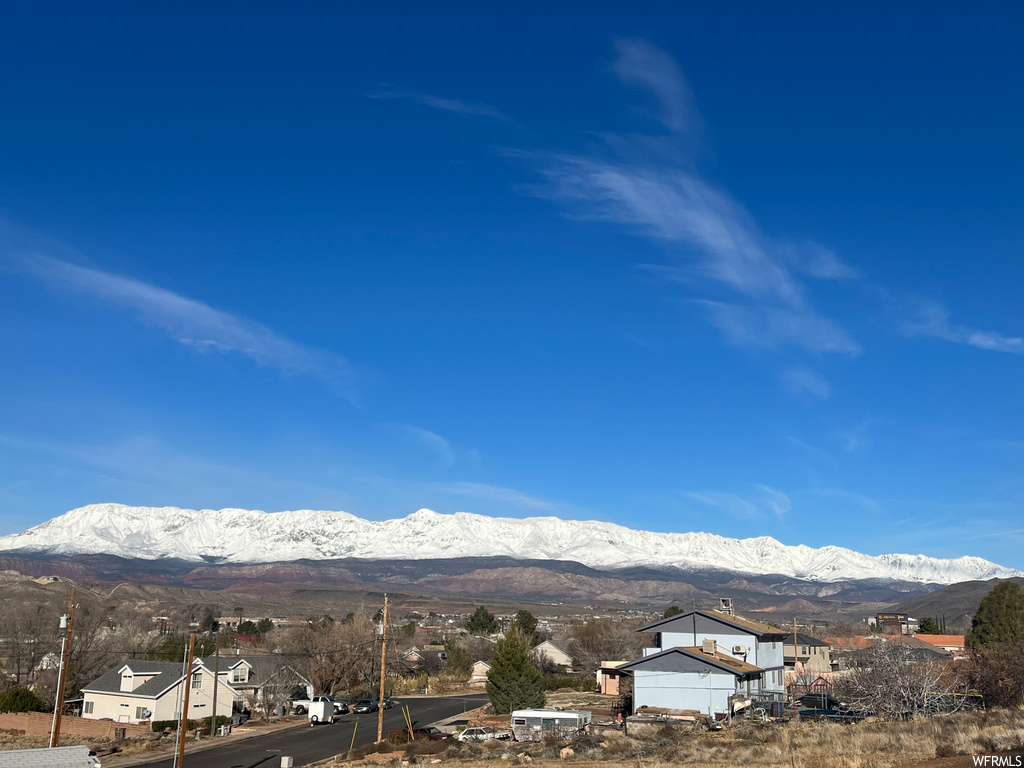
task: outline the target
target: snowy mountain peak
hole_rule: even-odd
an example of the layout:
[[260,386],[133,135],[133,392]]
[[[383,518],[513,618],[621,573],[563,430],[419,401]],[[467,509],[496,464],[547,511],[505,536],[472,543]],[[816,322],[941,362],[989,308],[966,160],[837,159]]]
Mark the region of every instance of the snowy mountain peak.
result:
[[564,520],[555,517],[495,518],[469,513],[442,514],[423,508],[404,518],[371,522],[345,512],[302,510],[269,513],[243,509],[197,510],[98,504],[78,508],[19,534],[0,537],[0,551],[58,554],[109,554],[129,558],[253,563],[350,558],[429,559],[503,556],[523,560],[570,560],[603,570],[640,566],[694,569],[710,568],[762,575],[774,574],[821,582],[874,578],[949,584],[966,580],[1024,576],[1024,572],[1006,568],[977,557],[943,559],[905,554],[870,556],[832,545],[816,549],[804,545],[788,546],[770,537],[734,539],[706,533],[661,533],[638,531],[607,522]]

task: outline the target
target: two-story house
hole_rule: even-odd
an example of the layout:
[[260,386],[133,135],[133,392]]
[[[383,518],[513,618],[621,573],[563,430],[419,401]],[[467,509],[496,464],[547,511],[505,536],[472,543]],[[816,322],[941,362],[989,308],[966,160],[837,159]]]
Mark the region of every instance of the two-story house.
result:
[[[832,672],[831,647],[829,643],[806,634],[797,632],[795,646],[793,633],[786,633],[784,649],[784,661],[786,671],[796,672],[800,674],[812,674],[817,675]],[[798,663],[801,669],[796,669]]]
[[[213,714],[213,691],[217,683],[212,672],[197,660],[190,675],[186,678],[182,673],[182,664],[178,662],[157,662],[133,659],[125,662],[83,687],[83,706],[82,717],[88,719],[109,719],[117,722],[134,723],[175,719],[180,709],[184,682],[189,685],[189,719],[207,718]],[[236,693],[222,678],[219,682],[217,715],[230,716]]]
[[786,633],[765,624],[716,610],[694,610],[657,621],[636,631],[656,633],[656,647],[644,648],[644,657],[619,667],[633,672],[634,679],[634,708],[649,706],[700,711],[706,714],[729,714],[729,698],[735,695],[767,702],[784,700],[785,691],[783,646]]

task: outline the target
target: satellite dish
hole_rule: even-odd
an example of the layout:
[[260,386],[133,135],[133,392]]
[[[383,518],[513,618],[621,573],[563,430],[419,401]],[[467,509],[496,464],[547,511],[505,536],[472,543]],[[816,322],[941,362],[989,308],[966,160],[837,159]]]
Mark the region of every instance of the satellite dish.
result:
[[151,718],[152,714],[152,713],[148,708],[144,708],[142,711],[142,719],[147,719]]

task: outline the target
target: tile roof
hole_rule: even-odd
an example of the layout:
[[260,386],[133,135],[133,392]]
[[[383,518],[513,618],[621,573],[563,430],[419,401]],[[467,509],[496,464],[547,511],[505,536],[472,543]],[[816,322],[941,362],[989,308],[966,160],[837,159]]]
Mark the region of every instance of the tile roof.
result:
[[921,641],[937,646],[959,646],[963,647],[965,644],[965,635],[949,635],[927,634],[917,634],[914,637]]

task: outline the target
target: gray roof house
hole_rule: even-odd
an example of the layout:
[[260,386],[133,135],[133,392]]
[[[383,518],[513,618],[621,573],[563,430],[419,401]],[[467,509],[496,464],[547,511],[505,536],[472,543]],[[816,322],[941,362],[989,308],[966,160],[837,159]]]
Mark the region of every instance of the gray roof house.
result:
[[[132,659],[124,662],[83,687],[83,706],[82,717],[88,719],[108,719],[115,722],[136,723],[147,721],[173,720],[181,710],[186,678],[189,686],[189,719],[205,718],[213,714],[213,695],[215,683],[212,672],[197,659],[190,674],[185,676],[182,663]],[[221,678],[217,692],[217,715],[230,716],[237,693]]]

